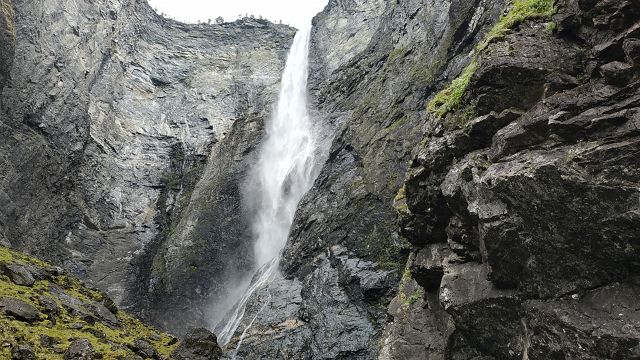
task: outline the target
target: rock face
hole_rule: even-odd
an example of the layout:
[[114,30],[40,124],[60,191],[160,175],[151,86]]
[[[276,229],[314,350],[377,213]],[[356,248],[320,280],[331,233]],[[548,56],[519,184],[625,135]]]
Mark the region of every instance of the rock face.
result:
[[[250,300],[244,318],[224,356],[251,359],[632,359],[640,357],[640,240],[640,3],[636,0],[503,1],[499,0],[332,0],[315,19],[311,45],[310,97],[322,144],[321,171],[315,185],[300,204],[277,277]],[[215,323],[224,313],[210,313],[209,305],[221,302],[229,286],[252,262],[247,220],[241,210],[242,177],[252,164],[294,30],[251,19],[223,25],[183,25],[156,16],[143,0],[122,0],[67,4],[65,0],[15,1],[15,26],[7,0],[1,0],[0,29],[2,95],[0,165],[0,241],[47,257],[109,292],[115,301],[143,313],[165,328],[180,332],[189,326]],[[67,328],[101,338],[92,321],[116,327],[125,325],[112,302],[87,299],[58,284],[29,298],[9,293],[0,302],[6,319],[23,324],[63,321]],[[220,358],[215,336],[202,328],[191,333],[173,354],[174,358]],[[10,261],[0,265],[3,280],[27,288],[38,287],[43,275],[27,265]],[[149,357],[159,356],[158,339],[136,336],[117,349]],[[433,111],[432,98],[447,104],[443,111]],[[55,347],[56,339],[42,338],[42,343]]]
[[[437,79],[459,71],[468,61],[468,53],[502,11],[504,5],[499,2],[438,1],[434,3],[421,1],[379,2],[373,1],[351,2],[331,1],[325,10],[314,19],[311,55],[312,78],[311,85],[316,119],[322,120],[326,132],[328,157],[313,188],[301,202],[281,264],[283,276],[257,294],[228,350],[234,349],[242,332],[254,320],[244,337],[236,355],[247,359],[263,353],[266,358],[372,359],[378,356],[379,344],[387,319],[387,306],[396,291],[411,246],[399,236],[392,202],[402,183],[411,152],[423,134],[422,127],[427,116],[426,103]],[[359,41],[340,43],[353,36]],[[326,44],[335,44],[330,50]]]
[[[628,359],[640,357],[640,325],[638,291],[640,207],[640,163],[637,158],[640,142],[640,73],[634,61],[640,21],[640,3],[632,1],[565,1],[553,17],[556,31],[542,20],[524,22],[493,41],[478,57],[478,66],[458,109],[441,119],[431,116],[426,124],[426,134],[411,163],[399,207],[401,232],[416,247],[406,267],[423,292],[424,307],[391,308],[394,320],[386,330],[383,359],[408,359],[419,350],[423,359]],[[396,300],[409,293],[402,289]]]
[[[0,81],[4,83],[10,69],[11,81],[2,93],[0,158],[0,234],[3,242],[53,261],[108,292],[117,303],[132,308],[179,333],[183,324],[201,322],[212,292],[221,293],[228,278],[251,262],[249,244],[243,240],[246,227],[240,215],[240,196],[237,185],[271,108],[294,29],[250,18],[222,25],[183,25],[156,15],[144,0],[123,0],[74,3],[64,0],[14,1],[15,25],[11,22],[11,1],[3,0],[0,21]],[[13,27],[16,35],[16,57],[11,55]]]

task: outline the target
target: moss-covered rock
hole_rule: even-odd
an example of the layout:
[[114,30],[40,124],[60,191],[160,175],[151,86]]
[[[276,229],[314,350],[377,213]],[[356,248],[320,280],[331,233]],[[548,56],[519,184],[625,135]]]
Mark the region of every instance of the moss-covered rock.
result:
[[[27,346],[38,359],[59,359],[76,354],[85,353],[90,349],[94,358],[113,359],[123,359],[133,355],[152,354],[145,358],[167,358],[178,345],[177,339],[146,325],[122,311],[118,311],[111,300],[103,293],[83,285],[78,279],[68,276],[59,268],[4,247],[0,248],[0,342],[10,345],[0,348],[0,358],[11,358],[13,353],[26,353]],[[18,269],[20,276],[13,276]],[[25,282],[25,278],[33,280]]]

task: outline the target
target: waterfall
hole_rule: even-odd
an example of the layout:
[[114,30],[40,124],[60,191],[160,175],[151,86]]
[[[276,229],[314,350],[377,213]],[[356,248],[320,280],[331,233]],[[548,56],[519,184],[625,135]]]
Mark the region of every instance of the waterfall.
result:
[[265,138],[261,146],[257,163],[250,172],[244,201],[253,212],[252,229],[255,257],[255,270],[250,277],[250,283],[230,313],[219,326],[218,340],[222,346],[229,342],[243,318],[247,302],[253,293],[267,284],[277,272],[281,253],[286,243],[289,232],[299,201],[311,187],[315,178],[314,165],[316,142],[312,133],[307,100],[308,57],[310,33],[310,27],[306,27],[296,34],[285,66],[276,110],[272,119],[267,125]]

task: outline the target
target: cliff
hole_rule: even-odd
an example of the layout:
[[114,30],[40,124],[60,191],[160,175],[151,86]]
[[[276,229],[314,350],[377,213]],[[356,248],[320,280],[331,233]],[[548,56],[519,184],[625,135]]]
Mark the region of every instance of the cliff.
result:
[[361,359],[539,359],[544,358],[625,359],[639,356],[637,281],[639,210],[637,37],[640,8],[638,2],[580,1],[405,1],[380,2],[372,1],[333,1],[314,20],[312,93],[318,118],[323,119],[329,155],[314,187],[300,205],[282,261],[283,277],[255,296],[250,312],[228,349],[235,348],[245,327],[252,321],[236,354],[243,357]]
[[[158,324],[181,333],[184,323],[202,323],[202,311],[211,301],[211,290],[222,288],[231,273],[251,262],[250,251],[238,251],[251,245],[240,241],[245,227],[240,219],[236,179],[246,167],[244,158],[255,144],[272,105],[294,29],[251,18],[220,25],[184,25],[158,16],[144,0],[100,1],[95,3],[52,0],[33,2],[19,0],[15,2],[15,67],[6,66],[4,47],[1,59],[10,79],[2,94],[2,129],[0,145],[0,233],[12,241],[7,244],[59,264],[105,291],[119,304],[151,318]],[[228,225],[217,223],[213,232],[211,218],[228,218]],[[10,8],[5,0],[1,19],[5,25],[5,10]],[[3,46],[13,46],[13,41],[3,41]]]
[[[640,169],[637,157],[640,140],[638,49],[640,3],[631,1],[612,2],[606,1],[515,1],[477,50],[471,66],[429,105],[435,113],[427,121],[426,132],[411,163],[403,190],[395,204],[400,214],[400,231],[415,247],[407,266],[410,278],[390,308],[395,321],[389,328],[384,358],[408,358],[419,347],[424,357],[459,359],[483,358],[514,359],[568,358],[583,359],[630,359],[640,356],[638,324],[638,254]],[[401,304],[417,286],[421,295],[413,304]]]
[[[247,359],[631,359],[640,357],[639,309],[640,145],[640,3],[636,0],[391,0],[332,0],[314,20],[310,58],[310,100],[318,138],[320,175],[299,206],[280,265],[281,275],[250,299],[245,317],[225,352]],[[5,0],[0,0],[1,98],[0,127],[0,242],[50,260],[106,292],[113,300],[167,330],[183,333],[189,326],[210,325],[225,316],[227,293],[252,262],[250,225],[242,207],[242,183],[253,162],[271,108],[294,29],[251,19],[220,25],[185,25],[158,17],[143,0],[102,1],[72,4],[64,0],[14,1],[15,16]],[[195,331],[190,344],[211,336]]]

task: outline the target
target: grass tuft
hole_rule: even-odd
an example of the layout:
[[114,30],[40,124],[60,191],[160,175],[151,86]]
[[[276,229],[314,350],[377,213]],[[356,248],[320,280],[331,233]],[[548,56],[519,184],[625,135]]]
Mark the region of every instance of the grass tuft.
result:
[[450,86],[438,93],[428,104],[428,110],[433,113],[439,118],[443,118],[448,113],[458,107],[468,87],[472,77],[478,69],[478,63],[476,59],[473,59],[471,63],[464,69],[460,76],[455,79],[451,82]]
[[549,19],[556,11],[555,6],[555,0],[513,0],[510,11],[501,17],[494,27],[489,31],[483,40],[477,45],[475,54],[471,62],[462,72],[457,78],[453,80],[449,86],[437,94],[428,104],[428,110],[438,118],[442,118],[448,113],[458,108],[473,76],[478,68],[478,54],[487,48],[490,43],[505,36],[508,32],[526,20]]

